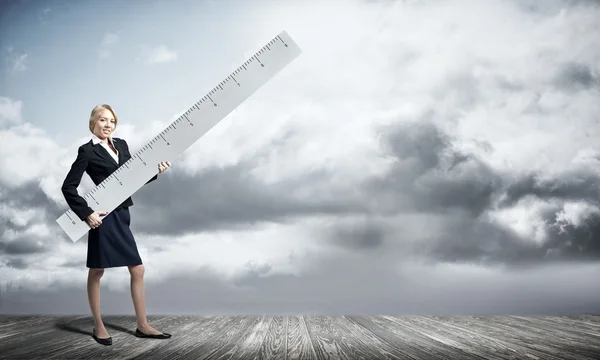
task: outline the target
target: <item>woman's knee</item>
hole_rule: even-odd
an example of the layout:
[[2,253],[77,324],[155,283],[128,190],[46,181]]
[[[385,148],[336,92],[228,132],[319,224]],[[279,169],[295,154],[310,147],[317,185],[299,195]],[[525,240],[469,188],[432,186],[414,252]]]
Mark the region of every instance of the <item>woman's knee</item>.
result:
[[143,277],[145,270],[144,265],[139,265],[135,266],[129,267],[129,271],[130,273],[132,278],[143,278]]
[[100,268],[99,269],[91,268],[89,270],[89,276],[90,278],[99,279],[103,276],[104,272],[104,269]]

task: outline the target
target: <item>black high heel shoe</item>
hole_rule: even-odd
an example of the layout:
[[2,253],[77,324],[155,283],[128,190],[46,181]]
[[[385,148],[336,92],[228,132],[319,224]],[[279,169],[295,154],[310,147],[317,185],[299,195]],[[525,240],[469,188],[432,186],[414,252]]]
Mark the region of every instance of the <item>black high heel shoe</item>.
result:
[[167,339],[171,338],[171,334],[165,333],[164,332],[160,334],[156,335],[152,334],[146,334],[140,331],[139,328],[136,328],[135,336],[137,337],[144,338],[163,339]]
[[95,327],[93,330],[93,335],[92,335],[95,341],[96,340],[99,344],[106,345],[112,345],[112,337],[104,338],[99,338],[97,337],[95,331]]

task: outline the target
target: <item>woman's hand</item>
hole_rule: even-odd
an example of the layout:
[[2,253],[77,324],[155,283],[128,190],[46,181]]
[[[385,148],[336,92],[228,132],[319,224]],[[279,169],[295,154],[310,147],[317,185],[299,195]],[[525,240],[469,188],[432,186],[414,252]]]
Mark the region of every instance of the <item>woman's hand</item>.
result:
[[87,221],[91,228],[94,229],[98,227],[102,224],[102,221],[100,220],[100,216],[104,216],[107,215],[107,212],[101,211],[95,211],[87,217]]
[[164,162],[161,162],[158,164],[159,174],[161,174],[167,170],[171,165],[172,164],[168,161]]

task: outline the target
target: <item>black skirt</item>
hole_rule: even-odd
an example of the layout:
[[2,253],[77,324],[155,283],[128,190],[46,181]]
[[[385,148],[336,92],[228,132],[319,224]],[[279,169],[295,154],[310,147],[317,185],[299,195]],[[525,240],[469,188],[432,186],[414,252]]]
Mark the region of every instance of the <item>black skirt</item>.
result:
[[89,230],[88,237],[87,268],[104,268],[128,266],[133,266],[143,264],[134,238],[129,226],[131,220],[128,206],[116,210],[101,218],[103,223],[97,228]]

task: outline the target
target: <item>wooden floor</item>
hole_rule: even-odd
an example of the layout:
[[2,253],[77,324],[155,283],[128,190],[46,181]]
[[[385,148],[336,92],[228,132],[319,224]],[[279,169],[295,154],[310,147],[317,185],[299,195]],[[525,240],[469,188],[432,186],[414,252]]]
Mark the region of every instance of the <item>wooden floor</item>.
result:
[[486,317],[464,316],[451,317],[415,316],[396,317],[380,316],[367,317],[355,316],[250,316],[226,317],[149,317],[151,324],[158,329],[173,334],[170,340],[142,339],[134,337],[135,317],[104,317],[105,324],[114,341],[112,346],[102,346],[91,338],[92,322],[90,317],[12,316],[0,316],[0,359],[268,359],[484,359],[600,359],[600,316],[583,315],[575,317]]

